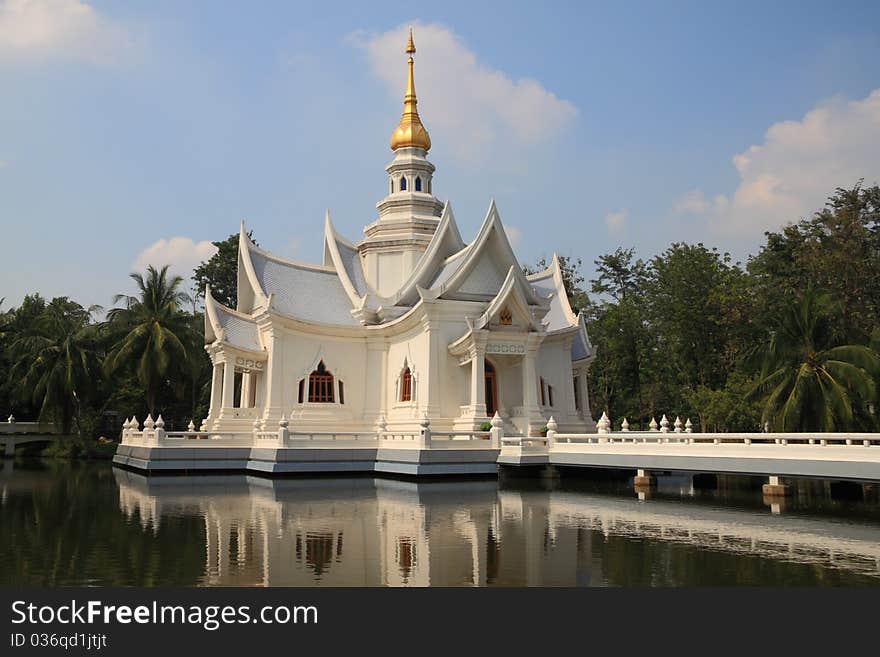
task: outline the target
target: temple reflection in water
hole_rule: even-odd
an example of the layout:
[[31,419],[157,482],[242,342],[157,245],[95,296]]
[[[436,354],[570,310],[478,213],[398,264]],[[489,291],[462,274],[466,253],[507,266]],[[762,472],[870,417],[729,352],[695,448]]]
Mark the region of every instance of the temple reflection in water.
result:
[[[371,478],[269,479],[235,475],[187,478],[149,477],[115,468],[121,510],[131,518],[138,518],[145,531],[161,532],[163,520],[170,517],[201,517],[205,527],[204,585],[290,586],[305,585],[349,586],[508,585],[565,586],[625,583],[617,569],[632,570],[634,560],[624,554],[630,548],[645,551],[649,545],[677,546],[738,563],[745,556],[837,569],[880,578],[880,527],[872,523],[850,523],[797,515],[772,517],[750,510],[657,499],[644,503],[634,498],[560,490],[506,490],[495,481],[415,482]],[[691,574],[676,572],[642,574],[639,579],[656,577],[665,582],[692,581]]]

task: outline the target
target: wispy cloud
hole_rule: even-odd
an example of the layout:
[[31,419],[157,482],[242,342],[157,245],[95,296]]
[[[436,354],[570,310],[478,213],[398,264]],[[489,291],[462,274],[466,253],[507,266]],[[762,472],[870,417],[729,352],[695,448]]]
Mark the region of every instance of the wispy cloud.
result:
[[[534,79],[513,79],[506,73],[480,63],[476,54],[450,29],[442,25],[414,23],[416,49],[416,86],[421,114],[436,143],[438,138],[451,145],[454,153],[466,161],[480,160],[493,151],[487,147],[502,140],[519,147],[531,147],[564,131],[577,116],[577,109],[571,102],[559,98]],[[380,34],[354,33],[349,39],[365,50],[372,70],[387,86],[390,93],[402,99],[405,82],[404,50],[408,27],[402,26]]]
[[622,232],[626,226],[626,221],[629,213],[625,210],[620,210],[607,213],[604,218],[607,229],[610,234],[614,234]]
[[217,252],[217,248],[209,240],[197,242],[188,237],[177,236],[166,239],[160,239],[150,245],[140,252],[132,264],[133,271],[142,272],[150,265],[157,267],[168,265],[173,274],[182,276],[186,281],[191,278],[194,270],[200,263],[209,259]]
[[43,58],[55,56],[75,57],[96,62],[112,62],[130,43],[129,33],[122,26],[109,20],[87,3],[80,0],[0,0],[0,57],[10,60],[25,58]]
[[676,212],[705,215],[713,232],[726,235],[754,235],[766,230],[774,230],[789,222],[805,217],[822,208],[828,195],[838,186],[847,187],[864,177],[870,185],[880,180],[880,90],[876,89],[864,99],[849,101],[838,98],[822,103],[810,111],[800,120],[775,123],[766,131],[764,142],[732,157],[740,178],[739,186],[731,195],[718,195],[709,201],[700,190],[692,190],[680,198],[673,207]]

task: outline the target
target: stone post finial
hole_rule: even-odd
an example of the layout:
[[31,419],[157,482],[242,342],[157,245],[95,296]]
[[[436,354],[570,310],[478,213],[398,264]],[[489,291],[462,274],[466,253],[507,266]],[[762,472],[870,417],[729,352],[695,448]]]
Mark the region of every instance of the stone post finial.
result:
[[558,424],[556,421],[554,416],[551,416],[547,423],[547,427],[546,440],[547,438],[546,446],[548,450],[554,446],[558,429]]
[[653,432],[659,431],[658,430],[658,425],[655,417],[652,417],[651,421],[649,424],[649,430]]
[[289,427],[289,421],[283,413],[278,423],[278,444],[282,447],[288,445],[290,436]]
[[491,447],[495,449],[500,449],[503,436],[503,421],[497,411],[496,411],[491,420],[492,427],[490,431],[490,435]]
[[195,431],[195,425],[192,419],[191,419],[188,424],[187,429],[190,433]]
[[378,419],[377,424],[379,431],[384,433],[386,431],[388,423],[386,418],[383,413]]
[[685,426],[685,432],[688,433],[692,433],[692,424],[690,419],[689,417],[686,421]]
[[674,422],[674,432],[677,433],[681,433],[682,431],[682,426],[683,428],[682,422],[679,416],[676,416],[676,418]]
[[666,416],[667,415],[663,414],[660,424],[661,429],[661,432],[666,433],[669,431],[669,421]]
[[610,421],[607,416],[607,412],[603,412],[597,424],[597,429],[598,433],[608,433],[610,425]]
[[155,423],[150,413],[148,415],[144,422],[144,429],[147,430],[151,430],[155,427]]
[[430,448],[431,444],[431,439],[430,420],[426,411],[420,422],[420,443],[423,448]]
[[160,413],[154,424],[156,429],[164,429],[165,424],[164,419],[163,419],[161,414]]
[[13,415],[11,414],[10,414],[7,419],[7,423],[11,424],[15,423],[15,419]]
[[205,432],[208,430],[208,418],[204,418],[201,423],[200,426],[200,431]]
[[621,427],[621,431],[624,432],[629,432],[630,428],[630,425],[626,417],[623,420]]

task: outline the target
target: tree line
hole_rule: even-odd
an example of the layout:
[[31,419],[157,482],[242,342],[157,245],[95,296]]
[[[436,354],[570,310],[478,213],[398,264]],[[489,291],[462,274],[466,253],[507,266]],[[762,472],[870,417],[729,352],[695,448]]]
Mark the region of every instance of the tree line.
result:
[[880,431],[877,409],[880,370],[880,186],[864,187],[860,181],[852,189],[837,188],[823,209],[776,232],[766,232],[764,244],[744,265],[703,244],[672,243],[664,252],[646,261],[635,257],[635,250],[620,248],[595,260],[596,276],[587,283],[580,274],[581,260],[563,259],[566,284],[572,302],[586,313],[591,340],[599,349],[589,375],[590,398],[594,415],[606,412],[616,428],[626,417],[634,428],[646,428],[652,417],[689,417],[701,431]]
[[[690,417],[701,431],[820,430],[878,430],[878,387],[880,364],[880,186],[847,188],[837,188],[823,209],[776,232],[767,232],[761,249],[743,265],[705,244],[672,243],[664,252],[648,260],[638,259],[633,248],[621,248],[595,259],[595,279],[584,280],[581,258],[561,257],[563,277],[574,310],[585,312],[590,338],[599,349],[588,378],[593,415],[606,412],[616,427],[626,417],[633,429],[646,427],[653,416]],[[162,414],[169,429],[180,429],[208,414],[211,366],[203,347],[204,318],[196,302],[208,283],[220,302],[235,308],[238,235],[216,242],[219,252],[194,270],[195,292],[187,295],[182,278],[156,266],[131,275],[138,293],[113,297],[113,309],[87,308],[64,296],[47,301],[37,293],[26,296],[19,306],[0,313],[0,407],[21,419],[55,422],[61,432],[77,436],[80,450],[98,435],[117,436],[123,418]],[[543,260],[526,272],[547,267]]]

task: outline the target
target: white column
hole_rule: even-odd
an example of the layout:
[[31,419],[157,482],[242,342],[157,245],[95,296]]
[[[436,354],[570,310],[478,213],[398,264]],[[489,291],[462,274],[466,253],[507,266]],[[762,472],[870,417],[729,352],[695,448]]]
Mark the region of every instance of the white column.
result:
[[471,411],[474,417],[485,417],[487,413],[486,407],[485,388],[485,350],[476,345],[474,355],[471,361]]
[[242,382],[240,394],[239,407],[242,408],[248,408],[252,407],[251,399],[252,395],[253,375],[251,372],[245,372],[242,376]]
[[543,420],[538,403],[537,390],[538,381],[536,373],[536,361],[538,349],[543,338],[530,334],[523,357],[522,365],[523,383],[523,412],[528,421],[529,432],[539,429]]
[[234,365],[230,362],[226,361],[223,365],[222,405],[221,407],[221,411],[234,408]]
[[208,416],[214,419],[219,414],[222,401],[223,367],[223,363],[215,363],[213,366],[210,402],[210,406]]
[[267,421],[267,425],[277,423],[282,414],[290,410],[285,411],[283,396],[284,392],[283,341],[275,332],[274,328],[266,331],[265,336],[269,353],[265,383],[265,390],[263,418]]

